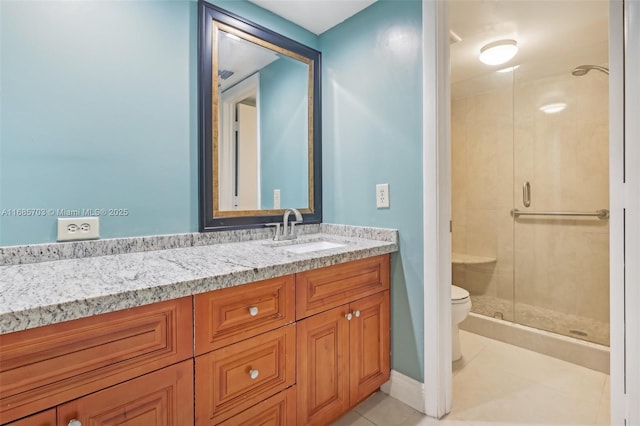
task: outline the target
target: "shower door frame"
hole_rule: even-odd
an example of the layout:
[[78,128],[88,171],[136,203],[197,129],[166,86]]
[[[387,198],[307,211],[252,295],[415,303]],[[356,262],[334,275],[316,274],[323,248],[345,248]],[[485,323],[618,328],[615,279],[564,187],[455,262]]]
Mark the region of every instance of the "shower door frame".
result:
[[612,108],[610,112],[610,203],[612,212],[610,260],[611,302],[611,424],[636,425],[640,423],[640,374],[640,313],[637,308],[640,303],[640,206],[640,122],[637,118],[640,107],[640,81],[630,76],[640,75],[640,22],[640,1],[611,0],[610,6],[610,64],[612,71],[610,102]]

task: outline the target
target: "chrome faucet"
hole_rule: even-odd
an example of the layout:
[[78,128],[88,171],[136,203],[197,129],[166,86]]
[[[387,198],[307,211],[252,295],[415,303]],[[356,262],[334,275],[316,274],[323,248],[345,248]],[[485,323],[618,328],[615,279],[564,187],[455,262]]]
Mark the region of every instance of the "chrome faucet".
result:
[[[283,224],[282,239],[293,239],[297,238],[294,227],[296,226],[294,225],[303,221],[301,213],[297,209],[289,208],[285,210],[283,217]],[[289,216],[292,212],[295,216],[296,220],[292,222],[291,221],[290,232],[288,224]]]
[[[285,210],[283,217],[283,223],[268,223],[264,225],[269,226],[275,226],[275,234],[273,239],[274,241],[295,239],[298,237],[295,233],[295,225],[302,222],[303,218],[301,214],[298,210],[293,208],[290,208]],[[289,228],[289,217],[292,212],[295,216],[296,220],[291,222]],[[280,230],[282,224],[282,233]]]

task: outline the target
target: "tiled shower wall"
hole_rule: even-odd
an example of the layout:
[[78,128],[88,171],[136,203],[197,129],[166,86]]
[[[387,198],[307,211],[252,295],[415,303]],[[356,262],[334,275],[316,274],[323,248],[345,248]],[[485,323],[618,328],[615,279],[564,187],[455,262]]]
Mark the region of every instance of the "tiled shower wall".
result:
[[[521,303],[608,322],[609,312],[608,221],[595,218],[566,218],[550,217],[520,218],[514,223],[510,213],[511,208],[534,211],[593,211],[608,207],[608,78],[596,71],[582,77],[574,77],[568,72],[564,75],[526,82],[511,84],[502,89],[452,100],[452,186],[453,252],[493,257],[498,261],[486,265],[453,265],[453,283],[467,289],[474,295],[484,295]],[[541,105],[560,101],[568,103],[566,109],[558,114],[545,114],[538,109]],[[522,184],[529,180],[532,190],[532,204],[527,210],[522,203]]]

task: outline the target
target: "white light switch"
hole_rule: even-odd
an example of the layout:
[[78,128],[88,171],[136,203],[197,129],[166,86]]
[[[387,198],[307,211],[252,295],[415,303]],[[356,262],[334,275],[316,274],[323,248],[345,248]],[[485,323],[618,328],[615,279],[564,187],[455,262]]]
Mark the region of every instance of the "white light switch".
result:
[[273,194],[273,208],[276,209],[280,209],[281,207],[281,196],[280,189],[274,189]]

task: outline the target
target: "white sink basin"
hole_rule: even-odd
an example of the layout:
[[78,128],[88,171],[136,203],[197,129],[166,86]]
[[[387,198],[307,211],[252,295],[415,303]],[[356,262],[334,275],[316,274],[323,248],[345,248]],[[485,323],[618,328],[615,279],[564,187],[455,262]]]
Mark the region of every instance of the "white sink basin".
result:
[[294,244],[289,245],[282,247],[287,251],[300,254],[301,253],[306,253],[323,250],[337,248],[346,246],[346,244],[329,241],[315,241],[306,243]]

